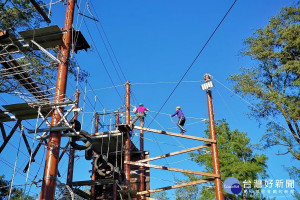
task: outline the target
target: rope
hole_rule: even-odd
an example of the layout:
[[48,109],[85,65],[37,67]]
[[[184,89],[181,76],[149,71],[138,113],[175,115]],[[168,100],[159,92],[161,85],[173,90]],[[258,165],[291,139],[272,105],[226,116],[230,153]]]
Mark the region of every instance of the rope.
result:
[[[41,106],[38,107],[38,112],[37,116],[35,129],[33,141],[31,150],[32,149],[33,149],[37,133],[38,124],[39,120],[39,115],[41,114],[39,114],[41,110]],[[32,156],[33,152],[32,150],[30,156],[29,164],[26,177],[25,183],[27,184],[29,174],[32,160]],[[24,190],[25,192],[26,190],[26,184]]]
[[175,125],[177,125],[177,123],[173,121],[173,119],[170,115],[170,118],[171,122]]
[[[103,67],[104,67],[105,71],[109,78],[113,86],[115,86],[115,84],[107,68],[101,55],[100,54],[100,53],[93,38],[91,33],[90,32],[86,23],[84,19],[84,22],[86,26],[88,33],[93,43],[97,54],[101,62]],[[124,101],[116,87],[114,87],[122,103],[124,104]]]
[[[93,113],[93,119],[95,119],[96,113],[96,108],[95,110],[96,104],[97,95],[96,97],[95,95],[95,101]],[[91,132],[92,134],[93,130],[92,130],[94,126],[94,125],[93,121],[94,123],[94,120],[92,120],[91,129],[90,133]]]
[[81,122],[82,121],[81,123],[82,125],[81,127],[83,127],[83,123],[84,121],[83,122],[85,111],[86,97],[87,92],[86,94],[87,86],[87,80],[86,83],[84,91],[84,97],[83,106],[82,111],[83,109],[82,118]]
[[50,18],[52,5],[52,0],[50,0],[49,7],[48,18]]
[[[100,26],[102,31],[103,32],[107,42],[113,55],[116,62],[121,72],[125,82],[127,79],[118,60],[116,55],[109,40],[105,31],[102,25],[101,21],[99,21]],[[99,19],[99,17],[92,3],[92,1],[90,2],[97,18]]]
[[9,191],[9,195],[8,199],[10,199],[12,191],[13,184],[15,176],[16,169],[18,160],[19,152],[21,141],[22,134],[20,134],[20,137],[18,146],[18,150],[16,156],[16,158],[14,166],[13,174],[10,186],[11,186]]
[[233,94],[235,95],[243,101],[249,105],[254,109],[264,115],[270,120],[279,126],[286,130],[286,131],[291,133],[291,131],[286,128],[278,122],[276,121],[272,118],[267,115],[266,115],[261,111],[254,105],[249,102],[246,100],[241,96],[236,93],[227,87],[219,81],[217,79],[213,78],[213,80],[217,81],[218,83],[228,90]]
[[[208,39],[199,52],[190,65],[179,81],[176,85],[175,87],[165,101],[161,107],[158,112],[160,112],[169,100],[175,91],[183,80],[194,64],[197,60],[200,55],[201,55],[203,51],[214,35],[225,19],[226,17],[229,13],[235,4],[237,0],[235,0],[224,16],[215,29]],[[149,125],[148,128],[151,125],[154,120],[152,120]],[[158,114],[156,114],[154,118],[154,119],[156,118]]]

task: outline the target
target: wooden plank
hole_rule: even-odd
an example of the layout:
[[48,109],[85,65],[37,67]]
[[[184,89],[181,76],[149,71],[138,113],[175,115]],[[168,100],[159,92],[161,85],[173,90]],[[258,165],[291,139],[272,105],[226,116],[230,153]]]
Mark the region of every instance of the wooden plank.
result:
[[83,181],[78,181],[70,183],[71,186],[84,186],[99,185],[103,185],[117,183],[117,180],[111,179],[99,179],[95,181],[91,180]]
[[179,188],[188,186],[195,185],[208,182],[213,180],[215,179],[210,179],[206,180],[200,180],[186,183],[170,186],[160,188],[152,190],[143,191],[141,192],[137,192],[137,195],[141,195],[157,192],[164,191],[166,190]]
[[142,128],[138,126],[134,126],[134,129],[144,130],[145,131],[157,133],[167,135],[179,137],[189,139],[197,140],[207,142],[216,143],[216,140],[214,140],[206,138],[202,138],[188,135],[184,135],[176,133],[168,132],[160,130],[153,129],[147,128]]
[[202,172],[194,171],[181,169],[168,167],[164,166],[152,165],[153,164],[138,163],[130,161],[124,161],[125,164],[128,164],[137,166],[141,166],[153,168],[167,170],[179,172],[192,174],[205,176],[212,177],[221,177],[219,176],[218,175],[204,172]]
[[136,161],[137,163],[148,162],[154,160],[161,159],[159,158],[164,158],[180,154],[196,150],[208,147],[211,145],[207,144],[209,145],[204,145],[191,148],[190,148],[183,150],[179,151],[166,154],[155,157],[150,158],[137,161]]

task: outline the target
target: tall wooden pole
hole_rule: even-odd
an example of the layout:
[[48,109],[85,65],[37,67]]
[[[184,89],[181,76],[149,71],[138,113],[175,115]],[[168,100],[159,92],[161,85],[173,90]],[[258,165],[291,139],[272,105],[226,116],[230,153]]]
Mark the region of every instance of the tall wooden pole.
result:
[[[215,178],[216,195],[216,199],[219,200],[223,200],[222,183],[221,184],[220,171],[219,160],[218,156],[217,143],[212,143],[211,146],[212,152],[213,166],[214,174],[218,175],[219,176]],[[209,117],[209,125],[211,137],[211,139],[216,141],[215,123],[214,119],[214,115],[212,101],[212,96],[210,88],[206,90],[207,98],[208,109]],[[207,74],[205,74],[205,80],[206,82],[210,81],[210,76]]]
[[[68,166],[67,183],[67,184],[71,184],[73,180],[74,163],[74,159],[75,149],[71,146],[70,145],[70,150]],[[75,96],[75,101],[76,103],[75,108],[78,108],[79,100],[80,91],[77,88]],[[76,110],[74,118],[76,121],[78,118],[78,113]]]
[[[139,169],[139,182],[140,180],[139,191],[141,192],[145,190],[145,168],[142,166],[140,166]],[[144,130],[141,129],[140,132],[140,154],[141,152],[140,158],[141,160],[145,159],[144,150]],[[141,199],[144,199],[144,195],[141,195]],[[142,123],[140,119],[140,126],[142,126]]]
[[[92,175],[91,180],[94,181],[96,180],[96,167],[95,169],[94,163],[96,159],[94,156],[92,163]],[[97,112],[95,115],[95,132],[96,134],[99,130],[98,131],[99,123],[99,116]],[[97,186],[93,185],[91,187],[91,196],[95,197],[96,199],[96,192],[95,187]],[[96,155],[96,153],[93,154]]]
[[[125,85],[126,86],[125,107],[125,123],[128,125],[130,125],[130,83],[128,80]],[[130,138],[128,130],[126,133],[125,148],[124,157],[124,161],[130,161]],[[128,187],[129,189],[130,185],[130,165],[128,164],[124,164],[124,169],[126,180],[126,184]]]
[[[63,44],[59,47],[61,52],[60,60],[61,62],[58,67],[57,81],[56,85],[55,98],[54,100],[56,104],[64,101],[66,91],[66,87],[68,70],[68,65],[69,57],[72,32],[72,27],[74,11],[75,0],[67,0],[67,9],[66,13],[64,29],[68,32],[62,36]],[[58,169],[59,154],[61,138],[61,131],[51,132],[50,135],[47,150],[45,165],[43,181],[41,190],[40,199],[54,200],[55,194],[56,180]],[[52,115],[51,126],[56,126],[61,118],[56,110]],[[62,113],[64,108],[61,108]]]

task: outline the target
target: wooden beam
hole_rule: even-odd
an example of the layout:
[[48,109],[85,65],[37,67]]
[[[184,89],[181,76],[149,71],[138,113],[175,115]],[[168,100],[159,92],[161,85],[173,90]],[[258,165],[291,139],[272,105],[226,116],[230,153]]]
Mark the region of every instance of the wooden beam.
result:
[[51,21],[39,5],[35,0],[30,0],[30,1],[36,9],[41,15],[47,23],[51,23]]
[[31,158],[28,162],[23,171],[25,173],[26,173],[29,167],[30,163],[34,160],[35,156],[37,153],[43,142],[45,142],[47,144],[46,140],[42,140],[44,139],[40,140],[40,141],[35,150],[31,156]]
[[[30,157],[31,154],[31,149],[25,134],[20,124],[19,127],[21,131],[22,136],[24,141]],[[33,162],[35,162],[34,158],[32,161]]]
[[176,133],[168,132],[160,130],[153,129],[147,128],[142,128],[138,126],[134,126],[134,129],[144,130],[145,131],[157,133],[167,135],[179,137],[184,138],[196,140],[207,142],[216,143],[216,140],[215,140],[204,138],[197,137],[188,135],[184,135]]
[[137,192],[137,195],[141,195],[146,194],[157,192],[163,191],[171,189],[182,188],[180,187],[185,187],[193,185],[195,185],[208,182],[213,180],[215,179],[209,179],[207,180],[200,180],[186,183],[170,186],[160,188],[152,190],[143,191],[141,192]]
[[203,172],[194,171],[181,169],[168,167],[164,166],[151,165],[151,164],[140,163],[129,161],[124,161],[125,164],[128,164],[137,166],[141,166],[153,168],[165,170],[167,170],[179,172],[192,174],[206,176],[215,178],[216,177],[220,177],[219,175]]
[[18,119],[16,123],[7,137],[5,138],[3,143],[0,148],[0,153],[1,153],[9,141],[11,137],[12,137],[16,130],[19,125],[19,123],[20,125],[22,120]]
[[3,138],[4,141],[6,137],[6,132],[2,122],[0,122],[0,127]]
[[68,141],[68,142],[64,148],[59,158],[59,162],[61,160],[67,149],[70,143],[70,141]]
[[168,157],[184,153],[200,149],[205,148],[210,146],[210,144],[206,144],[208,145],[197,146],[197,147],[190,148],[183,150],[179,151],[166,154],[155,157],[150,158],[136,161],[138,163],[148,162],[150,161],[159,159]]

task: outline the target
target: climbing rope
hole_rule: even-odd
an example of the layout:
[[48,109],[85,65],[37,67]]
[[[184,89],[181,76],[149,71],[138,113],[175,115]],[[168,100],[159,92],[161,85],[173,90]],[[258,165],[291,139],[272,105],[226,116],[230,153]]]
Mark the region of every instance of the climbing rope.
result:
[[8,199],[10,199],[12,193],[12,189],[15,176],[17,164],[19,155],[21,140],[22,134],[21,132],[18,146],[17,155],[16,153],[16,158],[14,166],[13,174],[12,179],[10,185],[9,195]]

